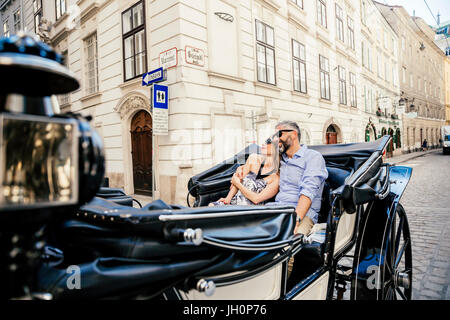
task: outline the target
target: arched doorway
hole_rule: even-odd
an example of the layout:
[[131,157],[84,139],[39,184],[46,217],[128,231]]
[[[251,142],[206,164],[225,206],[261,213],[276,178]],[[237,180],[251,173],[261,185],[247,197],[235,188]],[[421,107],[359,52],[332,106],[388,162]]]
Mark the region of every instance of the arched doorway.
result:
[[399,128],[397,128],[395,134],[396,148],[401,148],[401,133]]
[[150,114],[146,110],[141,110],[135,114],[131,121],[131,135],[132,155],[133,177],[134,192],[138,194],[152,195],[152,150],[153,152],[152,143],[152,119]]
[[329,125],[326,131],[326,144],[337,144],[337,131],[335,127],[333,125]]
[[420,139],[419,143],[420,141],[420,146],[419,147],[422,145],[424,137],[423,139],[423,130],[421,127],[420,132]]
[[373,141],[376,140],[376,130],[373,124],[369,123],[370,124],[367,124],[365,132],[365,142]]
[[387,145],[387,150],[386,150],[389,157],[391,157],[394,149],[394,130],[391,128],[388,129],[388,134],[391,138],[388,147]]

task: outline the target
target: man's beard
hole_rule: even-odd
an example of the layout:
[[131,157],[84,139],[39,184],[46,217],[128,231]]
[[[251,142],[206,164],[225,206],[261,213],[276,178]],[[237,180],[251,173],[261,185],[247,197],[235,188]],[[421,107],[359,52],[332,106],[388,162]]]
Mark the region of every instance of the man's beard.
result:
[[290,145],[289,141],[280,141],[281,145],[279,147],[279,154],[284,153],[290,148],[291,144]]

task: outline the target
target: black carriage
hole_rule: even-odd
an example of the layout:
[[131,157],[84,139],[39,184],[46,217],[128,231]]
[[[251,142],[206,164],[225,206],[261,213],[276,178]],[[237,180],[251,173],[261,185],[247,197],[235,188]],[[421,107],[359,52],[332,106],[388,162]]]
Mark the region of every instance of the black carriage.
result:
[[[391,137],[385,136],[373,142],[336,145],[310,146],[324,156],[329,175],[324,188],[319,219],[310,236],[292,235],[295,224],[295,208],[288,206],[226,206],[206,207],[208,203],[226,195],[229,189],[231,176],[239,165],[243,164],[250,153],[258,151],[258,146],[252,145],[233,157],[191,178],[188,187],[195,200],[192,208],[167,204],[159,200],[153,202],[140,209],[132,208],[132,199],[119,190],[103,188],[96,198],[79,210],[76,216],[63,219],[53,226],[53,247],[48,247],[47,259],[40,269],[39,284],[41,291],[50,293],[54,299],[87,298],[215,299],[341,299],[346,288],[350,290],[349,299],[411,299],[412,267],[411,239],[406,214],[399,201],[411,175],[412,168],[390,165],[383,161],[383,153]],[[68,268],[75,265],[79,268],[81,290],[68,290],[67,285],[72,276]],[[288,273],[288,262],[293,256],[294,260],[292,272]]]

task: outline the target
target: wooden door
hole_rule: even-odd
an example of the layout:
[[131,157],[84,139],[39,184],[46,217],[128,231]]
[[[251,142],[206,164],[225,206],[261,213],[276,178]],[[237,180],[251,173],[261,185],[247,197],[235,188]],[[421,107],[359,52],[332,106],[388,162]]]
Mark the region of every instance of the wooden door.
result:
[[337,144],[337,133],[335,132],[327,132],[326,135],[326,144]]
[[137,113],[133,118],[131,122],[132,157],[133,169],[134,192],[138,194],[152,195],[152,120],[150,114],[143,110]]

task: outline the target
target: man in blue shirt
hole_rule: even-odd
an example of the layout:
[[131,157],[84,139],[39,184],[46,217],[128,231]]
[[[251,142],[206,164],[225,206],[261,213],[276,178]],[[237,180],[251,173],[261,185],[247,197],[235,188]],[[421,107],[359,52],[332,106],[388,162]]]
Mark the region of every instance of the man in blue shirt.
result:
[[[324,158],[320,153],[312,149],[308,149],[306,145],[300,143],[300,129],[296,122],[287,120],[278,123],[275,127],[277,131],[272,138],[272,140],[278,139],[281,156],[280,163],[280,172],[279,191],[275,198],[275,202],[268,203],[265,205],[281,204],[294,206],[297,216],[297,222],[293,233],[301,233],[305,235],[309,234],[313,226],[317,221],[321,205],[321,201],[324,183],[328,176]],[[236,174],[239,179],[243,178],[242,170],[237,169]]]
[[300,233],[308,235],[312,227],[317,221],[321,205],[322,194],[324,183],[328,176],[324,158],[320,153],[312,149],[308,149],[306,145],[300,143],[300,129],[296,123],[292,121],[282,121],[275,126],[277,132],[275,135],[279,140],[279,147],[282,154],[280,161],[280,173],[279,192],[275,199],[275,204],[288,204],[296,207],[297,223],[293,233]]

